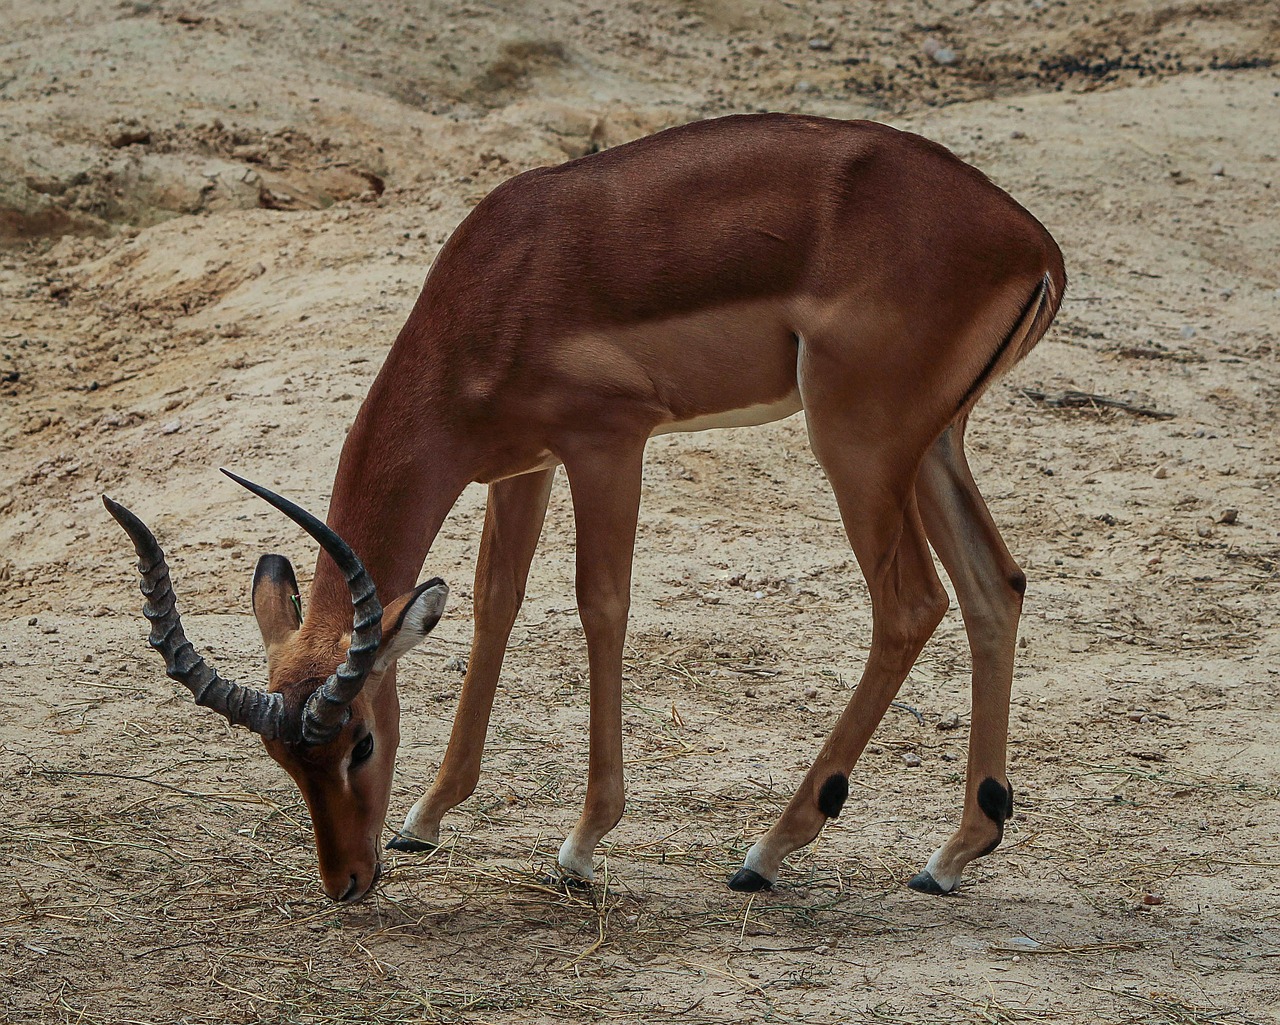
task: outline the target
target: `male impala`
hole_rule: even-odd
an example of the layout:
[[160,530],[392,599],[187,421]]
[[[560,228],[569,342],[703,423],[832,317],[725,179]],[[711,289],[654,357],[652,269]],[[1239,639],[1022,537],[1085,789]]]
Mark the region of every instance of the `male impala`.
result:
[[[269,752],[297,781],[312,814],[323,886],[334,900],[357,900],[373,886],[399,731],[394,662],[436,623],[447,591],[438,580],[414,587],[432,540],[466,484],[487,482],[490,496],[476,570],[474,638],[451,737],[433,786],[413,807],[389,847],[416,852],[437,844],[442,816],[473,792],[502,659],[540,533],[555,467],[566,467],[577,527],[577,596],[590,667],[589,769],[584,810],[557,858],[565,874],[591,879],[595,847],[623,814],[622,663],[644,446],[657,433],[765,423],[804,409],[812,448],[829,479],[872,599],[874,631],[863,677],[790,804],[728,883],[738,891],[771,886],[783,861],[841,812],[853,766],[949,603],[930,559],[930,544],[954,583],[971,645],[973,701],[967,788],[960,827],[908,884],[929,894],[954,891],[968,862],[995,849],[1013,805],[1004,759],[1014,648],[1025,578],[1007,551],[969,472],[962,444],[968,414],[987,386],[1037,344],[1057,311],[1066,283],[1061,253],[1049,233],[1002,190],[940,146],[882,125],[773,114],[705,120],[506,182],[478,204],[445,245],[345,441],[325,525],[265,489],[242,482],[299,522],[323,544],[303,623],[292,570],[282,556],[264,556],[254,580],[253,606],[267,648],[268,692],[227,684],[200,661],[182,637],[159,547],[139,520],[108,503],[139,549],[155,644],[173,675],[228,718],[261,734]],[[382,612],[376,593],[398,597]]]

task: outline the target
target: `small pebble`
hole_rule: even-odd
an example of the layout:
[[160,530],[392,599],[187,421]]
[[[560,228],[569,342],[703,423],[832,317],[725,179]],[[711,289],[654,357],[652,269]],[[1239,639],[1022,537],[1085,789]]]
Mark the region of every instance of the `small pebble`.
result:
[[181,430],[182,424],[180,420],[175,419],[166,423],[160,427],[160,432],[165,435],[170,435],[176,433]]
[[1193,325],[1185,325],[1180,329],[1180,334],[1183,339],[1190,339],[1196,336],[1197,330]]
[[901,757],[906,766],[911,767],[918,767],[922,765],[922,760],[920,756],[913,752],[905,752]]
[[1240,512],[1234,508],[1227,508],[1222,513],[1217,523],[1228,525],[1232,525],[1236,523]]
[[1214,163],[1211,167],[1209,172],[1211,176],[1220,177],[1225,176],[1225,166],[1221,163]]
[[936,63],[942,65],[951,65],[956,63],[958,59],[956,52],[952,49],[943,45],[937,40],[931,37],[922,43],[922,49],[925,54]]
[[1165,899],[1161,893],[1150,892],[1143,895],[1142,904],[1150,906],[1163,904]]
[[1153,474],[1156,479],[1166,479],[1169,475],[1168,466],[1162,465],[1157,467]]
[[813,38],[808,41],[808,46],[811,50],[820,51],[828,51],[832,49],[832,44],[830,40],[823,38]]
[[27,624],[30,628],[38,625],[38,617],[33,616],[27,619]]
[[810,687],[804,691],[804,696],[807,698],[814,698],[818,695],[818,691],[815,687]]
[[58,627],[55,625],[46,625],[40,628],[42,634],[58,634]]
[[954,730],[960,726],[960,719],[958,714],[953,712],[949,715],[939,720],[935,725],[936,729],[942,731]]
[[1198,525],[1196,533],[1200,538],[1209,538],[1212,536],[1213,532],[1212,528],[1207,524]]

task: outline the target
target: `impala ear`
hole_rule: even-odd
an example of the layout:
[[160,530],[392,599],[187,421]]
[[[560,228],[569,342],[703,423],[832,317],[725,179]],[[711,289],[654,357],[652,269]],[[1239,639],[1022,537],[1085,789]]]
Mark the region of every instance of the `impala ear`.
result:
[[441,617],[448,594],[448,587],[440,578],[433,578],[390,603],[384,613],[382,624],[382,637],[373,671],[382,672],[421,641],[434,627]]
[[252,588],[253,609],[269,658],[272,650],[292,637],[302,623],[301,603],[295,573],[289,560],[281,555],[269,554],[259,560],[254,576]]

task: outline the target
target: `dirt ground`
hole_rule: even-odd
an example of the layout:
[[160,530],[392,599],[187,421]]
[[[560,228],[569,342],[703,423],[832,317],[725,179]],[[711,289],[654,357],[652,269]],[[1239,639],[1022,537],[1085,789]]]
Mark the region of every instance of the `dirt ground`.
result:
[[[778,4],[709,0],[619,4],[156,0],[7,0],[0,16],[0,770],[0,1019],[17,1022],[771,1021],[1221,1023],[1280,1022],[1280,363],[1280,17],[1270,0],[1017,0]],[[574,605],[571,503],[561,476],[506,665],[480,790],[447,820],[445,846],[433,856],[394,856],[375,896],[339,911],[319,891],[305,808],[256,739],[195,708],[146,648],[131,555],[99,503],[104,491],[138,510],[166,544],[189,632],[223,673],[246,682],[265,679],[247,588],[259,553],[286,552],[308,581],[315,554],[299,531],[216,473],[225,464],[323,511],[343,434],[442,241],[479,196],[511,174],[697,117],[758,108],[877,118],[930,135],[981,167],[1042,219],[1063,245],[1072,284],[1054,331],[976,411],[969,448],[980,484],[1030,580],[1015,680],[1010,769],[1020,807],[999,851],[973,866],[956,898],[925,898],[903,885],[958,820],[968,719],[968,651],[953,607],[857,769],[844,815],[790,862],[772,894],[735,895],[723,881],[788,798],[856,680],[871,628],[865,591],[798,416],[765,428],[662,437],[650,444],[629,638],[626,702],[629,812],[604,845],[601,886],[567,894],[541,882],[585,792],[585,655]],[[457,694],[484,491],[470,489],[446,525],[424,568],[454,587],[448,618],[401,670],[404,739],[392,801],[393,826],[434,775]],[[1054,406],[1070,390],[1122,403]]]

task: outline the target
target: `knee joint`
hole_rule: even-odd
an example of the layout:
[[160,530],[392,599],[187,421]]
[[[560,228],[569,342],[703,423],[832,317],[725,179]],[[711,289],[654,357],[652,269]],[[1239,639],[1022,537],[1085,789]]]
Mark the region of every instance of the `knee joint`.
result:
[[579,599],[579,614],[584,627],[588,631],[615,628],[620,624],[625,625],[629,612],[629,598],[625,596],[597,596],[581,595]]

